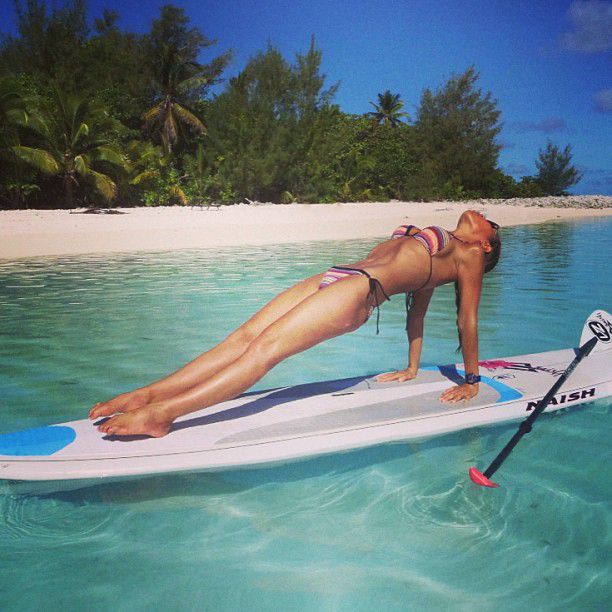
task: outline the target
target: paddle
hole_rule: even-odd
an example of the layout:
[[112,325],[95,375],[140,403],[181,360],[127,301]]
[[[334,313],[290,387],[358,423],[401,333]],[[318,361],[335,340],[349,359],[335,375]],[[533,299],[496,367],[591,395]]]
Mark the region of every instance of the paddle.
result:
[[590,353],[598,341],[598,337],[594,336],[579,348],[575,358],[542,399],[538,403],[529,417],[522,422],[517,431],[501,451],[495,458],[483,474],[473,465],[469,470],[469,475],[472,481],[479,485],[494,488],[499,488],[498,484],[492,482],[490,478],[499,468],[523,436],[531,431],[534,422],[550,402],[561,386],[571,374],[584,357]]

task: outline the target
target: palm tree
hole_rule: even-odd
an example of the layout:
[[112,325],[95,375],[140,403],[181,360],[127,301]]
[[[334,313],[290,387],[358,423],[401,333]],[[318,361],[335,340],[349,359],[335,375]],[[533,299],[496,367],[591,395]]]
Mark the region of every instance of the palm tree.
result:
[[33,181],[34,171],[20,162],[12,148],[19,144],[19,128],[30,121],[28,110],[29,100],[18,80],[11,76],[5,75],[0,80],[0,162],[0,199],[6,201],[13,207],[20,208],[24,206],[27,197],[40,189]]
[[108,202],[114,199],[117,193],[117,186],[110,176],[96,169],[101,161],[125,170],[127,166],[127,161],[119,147],[112,142],[109,136],[116,123],[100,103],[92,100],[65,95],[54,85],[56,106],[49,111],[30,116],[22,125],[25,131],[32,131],[37,141],[37,146],[16,145],[10,148],[16,156],[47,175],[57,175],[62,178],[68,207],[73,207],[73,188],[80,185],[79,178],[89,185]]
[[186,60],[182,51],[174,45],[164,43],[161,48],[161,55],[155,70],[155,84],[159,99],[155,105],[143,115],[146,129],[161,125],[161,137],[164,148],[169,154],[173,147],[178,141],[180,131],[182,139],[186,138],[182,126],[187,125],[200,134],[205,134],[207,130],[202,120],[190,109],[185,101],[190,91],[200,88],[210,81],[208,74],[209,68],[191,60]]
[[367,115],[372,116],[377,124],[389,125],[395,127],[401,124],[401,118],[409,115],[401,110],[405,104],[400,99],[400,94],[393,94],[388,90],[383,94],[378,94],[378,104],[370,102],[376,111],[367,113]]
[[146,191],[155,192],[155,199],[157,203],[177,203],[185,206],[188,202],[188,198],[179,183],[183,177],[179,177],[172,165],[169,153],[159,146],[147,141],[132,140],[128,145],[127,150],[130,161],[130,184],[139,186]]
[[5,76],[0,79],[0,137],[1,139],[0,144],[5,145],[11,134],[19,125],[27,121],[26,102],[15,79],[9,76]]

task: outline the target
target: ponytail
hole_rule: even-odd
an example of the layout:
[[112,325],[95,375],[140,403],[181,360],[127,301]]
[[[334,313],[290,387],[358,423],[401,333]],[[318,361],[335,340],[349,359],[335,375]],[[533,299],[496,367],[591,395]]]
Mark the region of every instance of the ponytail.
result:
[[[457,318],[459,314],[460,302],[460,298],[461,298],[459,285],[456,280],[454,284],[455,294],[455,302],[457,313]],[[458,326],[458,333],[459,343],[456,349],[456,352],[460,352],[462,348],[461,332]]]
[[406,320],[405,329],[407,333],[409,328],[410,314],[410,310],[412,309],[414,302],[414,292],[410,291],[405,293],[406,301],[405,299],[406,307]]

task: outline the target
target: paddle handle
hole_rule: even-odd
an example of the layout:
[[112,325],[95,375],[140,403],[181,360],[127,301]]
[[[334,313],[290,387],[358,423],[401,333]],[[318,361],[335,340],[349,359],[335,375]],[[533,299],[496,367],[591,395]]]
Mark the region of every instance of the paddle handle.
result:
[[592,351],[598,340],[598,338],[594,336],[579,348],[575,358],[543,398],[538,403],[529,417],[522,422],[518,430],[495,458],[484,473],[485,478],[490,478],[502,464],[523,436],[531,431],[533,423],[544,410],[553,398],[559,389],[573,372],[579,363]]

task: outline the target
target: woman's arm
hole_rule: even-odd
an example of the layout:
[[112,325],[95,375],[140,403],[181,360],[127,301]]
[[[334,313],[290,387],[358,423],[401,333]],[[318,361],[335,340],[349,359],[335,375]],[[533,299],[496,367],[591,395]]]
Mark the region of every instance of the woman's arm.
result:
[[379,382],[383,382],[396,381],[401,382],[415,378],[418,371],[422,349],[423,341],[424,319],[426,313],[433,293],[433,289],[415,291],[413,304],[410,310],[410,314],[407,332],[409,343],[408,367],[404,370],[382,374],[375,379]]
[[409,342],[409,349],[408,370],[412,370],[416,373],[419,367],[423,343],[424,319],[433,293],[433,289],[428,289],[415,292],[413,305],[410,310],[407,333]]
[[[467,253],[465,257],[458,263],[458,275],[457,279],[460,296],[457,322],[466,375],[470,374],[479,375],[478,360],[478,309],[484,271],[484,264],[482,252],[474,249]],[[477,394],[479,390],[479,383],[471,384],[464,383],[446,390],[441,396],[442,401],[454,402],[469,399]]]

